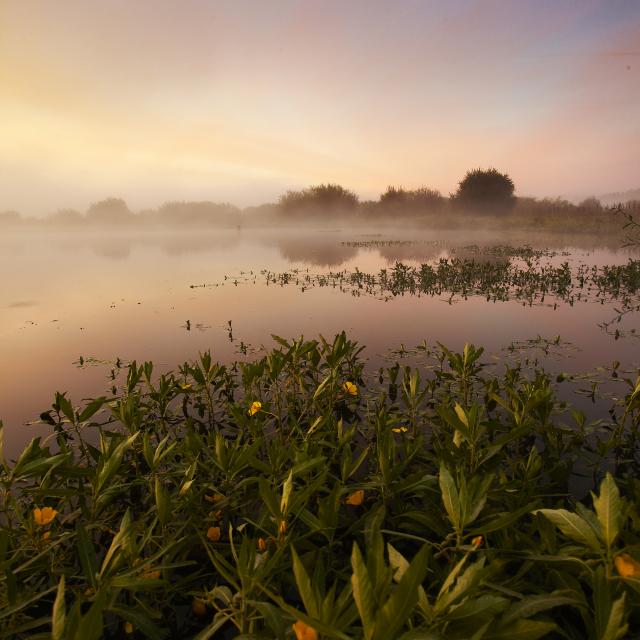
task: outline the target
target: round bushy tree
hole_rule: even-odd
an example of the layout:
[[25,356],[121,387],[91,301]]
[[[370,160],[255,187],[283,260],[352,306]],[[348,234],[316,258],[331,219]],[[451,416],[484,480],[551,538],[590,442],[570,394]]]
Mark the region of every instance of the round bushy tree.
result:
[[515,201],[513,180],[506,174],[501,173],[494,168],[485,170],[477,168],[468,172],[460,183],[454,198],[461,205],[484,209],[503,209],[511,207]]
[[299,191],[289,191],[284,195],[280,197],[278,205],[281,212],[287,214],[304,213],[312,215],[319,214],[335,213],[355,210],[358,205],[358,198],[356,194],[339,185],[333,184],[322,184]]

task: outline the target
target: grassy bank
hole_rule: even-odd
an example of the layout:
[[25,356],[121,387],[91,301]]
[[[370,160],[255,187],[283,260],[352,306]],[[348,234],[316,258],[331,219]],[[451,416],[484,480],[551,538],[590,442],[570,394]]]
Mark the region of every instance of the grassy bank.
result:
[[[3,491],[0,538],[0,638],[279,638],[452,639],[625,638],[640,627],[640,489],[637,439],[640,416],[640,384],[626,380],[627,393],[611,411],[609,420],[595,422],[559,401],[553,378],[542,370],[508,364],[492,374],[482,361],[482,350],[468,345],[462,354],[434,347],[432,368],[420,370],[393,365],[372,376],[360,358],[361,348],[342,333],[331,342],[277,339],[279,346],[250,362],[223,367],[206,354],[172,374],[154,375],[152,363],[124,367],[110,394],[78,406],[58,393],[52,409],[40,417],[51,426],[51,442],[33,441],[15,462],[3,461],[0,476]],[[569,483],[579,472],[594,492],[579,502],[569,494]]]

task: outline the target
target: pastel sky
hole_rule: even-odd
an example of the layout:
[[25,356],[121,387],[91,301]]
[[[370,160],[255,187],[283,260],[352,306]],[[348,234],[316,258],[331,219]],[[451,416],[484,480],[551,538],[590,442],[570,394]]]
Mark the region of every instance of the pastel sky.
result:
[[432,186],[448,195],[469,168],[493,166],[512,175],[519,195],[578,197],[640,187],[640,1],[631,0],[171,0],[0,0],[0,207],[40,216],[65,205],[84,210],[90,202],[109,196],[123,196],[133,208],[155,206],[168,199],[211,199],[244,205],[273,200],[285,190],[330,181],[352,188],[363,198],[375,197],[389,185]]

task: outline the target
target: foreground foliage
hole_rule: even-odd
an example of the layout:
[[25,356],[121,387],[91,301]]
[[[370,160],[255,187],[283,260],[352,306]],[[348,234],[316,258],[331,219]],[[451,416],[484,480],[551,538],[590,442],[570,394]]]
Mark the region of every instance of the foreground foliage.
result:
[[[559,402],[550,375],[506,364],[501,375],[487,373],[481,350],[469,345],[459,354],[438,346],[435,367],[428,372],[392,365],[370,381],[360,358],[361,348],[341,333],[333,342],[276,339],[280,346],[254,361],[225,367],[206,355],[170,374],[155,376],[151,362],[122,368],[127,377],[113,394],[75,407],[64,394],[56,394],[54,406],[40,418],[51,426],[53,442],[32,441],[15,462],[1,461],[2,504],[0,538],[0,638],[257,638],[472,639],[479,640],[555,638],[613,640],[632,636],[640,627],[640,532],[637,434],[640,408],[640,384],[628,380],[629,392],[608,423],[594,423]],[[578,465],[593,479],[591,493],[578,502],[567,491]]]

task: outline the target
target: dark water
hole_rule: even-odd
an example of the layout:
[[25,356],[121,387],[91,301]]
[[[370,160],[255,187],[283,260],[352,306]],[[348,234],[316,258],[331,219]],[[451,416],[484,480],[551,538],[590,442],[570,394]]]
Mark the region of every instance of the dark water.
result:
[[[272,336],[332,336],[343,329],[367,347],[364,355],[377,365],[390,347],[440,341],[452,349],[461,349],[466,341],[487,347],[487,358],[500,357],[509,342],[559,336],[572,345],[556,368],[572,373],[585,372],[618,360],[627,371],[635,368],[640,360],[640,342],[632,338],[616,340],[597,325],[615,315],[614,305],[583,303],[572,306],[547,299],[544,305],[529,307],[516,300],[492,303],[479,296],[450,302],[447,297],[401,296],[385,302],[372,296],[354,296],[336,289],[265,286],[260,270],[281,272],[296,268],[316,274],[341,269],[375,272],[400,260],[413,265],[450,255],[452,248],[461,256],[469,254],[467,244],[532,243],[570,253],[548,259],[593,264],[624,264],[631,254],[615,246],[599,246],[598,238],[499,238],[472,232],[441,235],[398,230],[371,230],[274,231],[252,230],[122,234],[38,233],[5,235],[0,238],[0,417],[5,423],[5,451],[11,456],[43,427],[24,425],[50,406],[54,390],[67,391],[74,402],[106,392],[109,365],[78,365],[78,361],[153,360],[159,369],[169,369],[207,349],[223,362],[238,358],[241,344],[273,346]],[[257,276],[255,285],[244,282],[252,270]],[[633,316],[624,321],[631,327]]]

